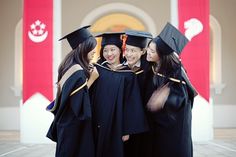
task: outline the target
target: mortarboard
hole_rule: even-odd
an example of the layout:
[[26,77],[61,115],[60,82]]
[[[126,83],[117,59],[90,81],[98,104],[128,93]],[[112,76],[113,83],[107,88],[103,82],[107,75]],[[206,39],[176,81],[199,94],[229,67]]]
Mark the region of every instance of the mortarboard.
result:
[[102,39],[101,46],[104,47],[106,45],[115,45],[119,47],[123,46],[122,45],[122,40],[121,35],[125,33],[123,32],[107,32],[105,33],[104,33],[96,35],[96,37],[102,37]]
[[92,37],[93,36],[87,28],[91,27],[90,26],[90,25],[86,26],[85,26],[74,31],[66,35],[60,39],[59,40],[59,41],[64,39],[68,39],[67,40],[72,48],[73,49],[74,49],[81,43],[90,37]]
[[170,54],[174,52],[178,53],[179,55],[188,42],[188,39],[177,29],[172,25],[169,23],[166,24],[166,25],[159,35],[155,38],[153,40],[156,44],[157,48],[161,54],[166,55]]
[[147,44],[148,39],[152,39],[152,35],[148,32],[140,31],[131,30],[127,30],[125,33],[127,36],[126,44],[128,45],[137,46],[135,47],[145,48]]

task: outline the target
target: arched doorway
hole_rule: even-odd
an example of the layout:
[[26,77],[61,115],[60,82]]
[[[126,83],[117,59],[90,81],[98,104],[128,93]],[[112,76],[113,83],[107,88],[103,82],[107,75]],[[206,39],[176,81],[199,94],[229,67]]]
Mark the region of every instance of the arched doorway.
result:
[[[126,30],[127,29],[132,29],[144,31],[146,30],[146,28],[142,21],[141,21],[135,17],[124,13],[113,13],[104,16],[96,20],[93,24],[91,28],[91,31],[95,33],[108,32],[121,32]],[[100,47],[101,43],[101,38],[97,39],[98,45],[97,43],[96,53],[94,59],[96,62],[99,56]]]

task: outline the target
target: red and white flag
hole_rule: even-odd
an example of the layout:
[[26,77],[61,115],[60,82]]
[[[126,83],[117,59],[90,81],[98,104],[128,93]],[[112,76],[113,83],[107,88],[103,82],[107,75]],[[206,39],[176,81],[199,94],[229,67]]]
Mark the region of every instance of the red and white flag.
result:
[[188,75],[191,81],[196,88],[200,95],[208,101],[209,101],[209,44],[209,5],[209,0],[178,0],[178,9],[179,25],[179,29],[190,41],[182,53],[181,56],[186,69],[187,69]]
[[24,0],[23,28],[23,103],[36,93],[40,93],[49,100],[52,100],[53,96],[53,85],[52,83],[53,79],[52,74],[52,70],[53,40],[53,0]]

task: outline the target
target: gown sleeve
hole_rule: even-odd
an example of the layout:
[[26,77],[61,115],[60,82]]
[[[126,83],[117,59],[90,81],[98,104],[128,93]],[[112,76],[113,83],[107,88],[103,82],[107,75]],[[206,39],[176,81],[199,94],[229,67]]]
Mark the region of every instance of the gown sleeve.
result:
[[174,82],[170,83],[170,93],[168,97],[164,106],[164,107],[168,107],[166,108],[173,110],[178,110],[181,106],[182,105],[184,100],[186,99],[185,90],[185,86],[184,84],[176,83],[172,83]]
[[188,103],[187,104],[188,97],[187,92],[186,85],[178,83],[172,83],[170,87],[170,93],[163,108],[163,109],[158,112],[153,114],[155,118],[155,121],[160,125],[164,127],[171,127],[175,126],[178,122],[182,115],[183,110],[185,109],[187,105],[191,105]]
[[91,108],[90,103],[89,94],[87,86],[87,81],[83,79],[81,79],[76,83],[77,85],[74,89],[70,95],[70,101],[71,107],[73,112],[79,120],[83,120],[91,118]]
[[131,73],[132,74],[127,74],[125,84],[125,100],[124,104],[123,129],[123,134],[125,135],[130,134],[134,134],[144,132],[148,130],[149,129],[143,106],[141,97],[140,90],[137,79],[136,75]]

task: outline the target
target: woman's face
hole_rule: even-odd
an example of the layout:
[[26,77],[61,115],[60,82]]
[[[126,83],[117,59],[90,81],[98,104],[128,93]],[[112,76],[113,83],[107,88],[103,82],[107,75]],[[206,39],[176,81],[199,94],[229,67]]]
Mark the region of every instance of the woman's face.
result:
[[87,57],[89,61],[90,63],[91,61],[94,57],[95,52],[96,54],[95,47],[94,49],[90,51],[87,55]]
[[135,46],[127,45],[126,44],[125,53],[125,57],[127,61],[127,63],[131,66],[135,65],[140,59],[144,52],[141,50],[141,48]]
[[103,50],[103,56],[109,64],[113,65],[117,65],[120,64],[120,58],[121,52],[119,48],[115,45],[106,45]]
[[151,42],[148,47],[147,50],[147,58],[146,56],[147,61],[152,62],[156,62],[156,63],[160,61],[160,58],[157,51],[156,50],[156,44],[153,42]]

